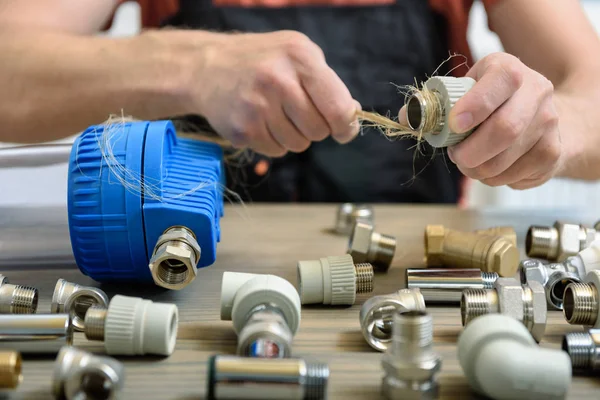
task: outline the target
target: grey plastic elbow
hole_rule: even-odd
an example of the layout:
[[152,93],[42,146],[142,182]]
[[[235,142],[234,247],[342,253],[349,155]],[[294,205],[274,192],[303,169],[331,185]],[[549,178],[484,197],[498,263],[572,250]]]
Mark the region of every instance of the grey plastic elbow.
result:
[[524,325],[512,318],[501,314],[491,314],[479,317],[469,324],[460,335],[458,343],[458,358],[470,385],[475,391],[494,399],[502,400],[506,399],[543,400],[564,399],[571,384],[571,361],[565,352],[539,347]]

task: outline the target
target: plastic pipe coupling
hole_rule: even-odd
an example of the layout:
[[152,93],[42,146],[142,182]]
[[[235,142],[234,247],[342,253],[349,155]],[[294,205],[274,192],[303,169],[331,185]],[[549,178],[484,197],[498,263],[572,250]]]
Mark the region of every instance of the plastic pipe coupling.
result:
[[51,302],[51,313],[66,313],[70,315],[73,327],[75,331],[83,332],[84,328],[84,318],[88,309],[93,306],[107,307],[109,301],[105,292],[98,288],[80,285],[67,281],[63,279],[59,279],[56,283]]
[[124,383],[125,373],[123,365],[118,361],[109,357],[96,356],[82,350],[71,347],[64,347],[60,351],[55,362],[53,374],[53,394],[56,399],[76,400],[83,399],[99,399],[114,400],[118,399]]
[[542,339],[546,328],[547,312],[546,298],[543,286],[537,282],[532,282],[528,285],[523,285],[514,278],[498,278],[494,284],[494,289],[468,289],[464,291],[461,300],[461,314],[463,326],[467,326],[474,319],[486,314],[499,313],[513,318],[523,323],[538,343]]
[[392,340],[393,319],[395,314],[400,312],[415,311],[421,311],[425,310],[425,301],[419,289],[403,289],[391,294],[372,297],[365,302],[361,308],[359,317],[362,333],[367,343],[374,349],[382,352],[387,350]]
[[301,317],[301,308],[299,295],[293,285],[284,279],[273,275],[265,275],[229,272],[224,272],[221,291],[221,320],[232,320],[234,329],[238,336],[238,355],[245,356],[267,358],[283,358],[290,357],[293,337],[298,330]]
[[589,271],[600,269],[600,241],[595,241],[588,247],[579,252],[577,255],[569,257],[564,262],[545,264],[538,260],[533,259],[522,261],[520,265],[520,274],[522,283],[527,283],[536,281],[544,285],[549,309],[562,310],[563,305],[564,294],[567,284],[581,282]]
[[89,308],[85,316],[84,323],[85,327],[84,331],[87,339],[92,340],[104,341],[105,351],[111,355],[138,355],[153,354],[166,356],[172,354],[175,348],[178,326],[178,310],[176,304],[154,303],[152,301],[139,298],[117,295],[112,298],[107,309],[96,306]]
[[73,144],[69,162],[68,189],[68,218],[70,239],[76,263],[84,274],[99,282],[120,281],[152,282],[170,289],[179,289],[188,284],[196,277],[195,269],[213,264],[216,256],[216,245],[220,238],[219,222],[223,212],[223,195],[224,173],[222,167],[222,149],[215,144],[177,137],[172,123],[168,121],[151,122],[127,122],[89,127]]
[[564,303],[563,312],[568,324],[589,326],[599,330],[600,326],[600,314],[599,299],[600,279],[600,271],[594,269],[586,275],[583,282],[579,283],[571,283],[566,287],[564,297]]
[[342,235],[349,235],[357,222],[361,222],[374,225],[374,212],[371,206],[363,204],[344,203],[339,206],[336,215],[335,232]]
[[518,248],[511,240],[501,236],[492,236],[470,232],[464,232],[447,229],[440,225],[427,225],[425,233],[425,248],[426,266],[431,267],[475,268],[487,272],[495,272],[504,277],[514,276],[519,265],[520,257]]
[[374,231],[373,225],[361,222],[357,222],[354,227],[350,236],[348,247],[348,252],[356,263],[370,263],[376,270],[384,272],[388,270],[393,259],[396,248],[396,239],[392,236],[379,233]]
[[562,351],[543,348],[537,345],[531,335],[523,325],[509,316],[494,314],[480,317],[467,326],[459,336],[458,345],[458,356],[460,364],[471,387],[476,392],[497,400],[557,400],[565,398],[571,383],[571,363],[567,354]]
[[551,227],[545,226],[531,226],[528,231],[526,237],[526,252],[529,257],[542,258],[551,261],[564,261],[568,256],[573,256],[587,247],[600,236],[595,229],[587,227],[583,225],[565,223],[558,221]]

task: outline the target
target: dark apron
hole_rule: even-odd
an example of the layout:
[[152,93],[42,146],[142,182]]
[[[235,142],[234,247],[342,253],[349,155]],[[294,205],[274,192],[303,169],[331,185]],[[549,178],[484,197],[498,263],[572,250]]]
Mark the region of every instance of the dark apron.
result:
[[[180,11],[167,24],[188,28],[219,31],[266,32],[281,30],[296,30],[304,33],[323,49],[328,63],[338,74],[365,110],[373,110],[383,114],[395,114],[403,104],[404,98],[393,84],[404,85],[425,80],[448,55],[446,22],[430,9],[426,0],[398,0],[393,5],[349,7],[304,6],[278,9],[268,8],[214,7],[211,0],[180,0]],[[415,140],[409,139],[390,141],[377,130],[365,128],[353,142],[341,146],[330,138],[312,145],[305,153],[290,154],[278,159],[267,159],[257,155],[242,167],[232,165],[228,166],[228,185],[246,200],[259,201],[362,202],[408,202],[453,203],[458,200],[461,175],[443,151],[433,149],[424,142],[417,151]],[[257,176],[253,166],[261,159],[267,160],[270,166],[268,176]]]

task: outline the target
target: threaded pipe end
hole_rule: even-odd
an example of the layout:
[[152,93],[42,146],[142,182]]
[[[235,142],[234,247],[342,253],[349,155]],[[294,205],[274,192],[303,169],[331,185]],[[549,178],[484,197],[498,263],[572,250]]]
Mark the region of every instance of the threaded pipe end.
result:
[[312,362],[306,362],[306,372],[305,389],[304,400],[321,400],[327,398],[327,387],[329,375],[329,369],[327,364]]
[[476,317],[494,312],[493,305],[490,299],[489,292],[495,292],[494,290],[478,289],[467,289],[462,292],[461,301],[461,315],[462,325],[465,326]]
[[529,257],[540,257],[546,259],[554,259],[558,252],[558,233],[557,229],[553,227],[531,226],[528,230],[526,237],[526,252]]
[[354,264],[356,276],[356,294],[365,293],[369,293],[373,291],[373,287],[374,273],[373,266],[369,263]]
[[85,335],[88,340],[92,340],[103,341],[105,332],[105,322],[107,314],[107,309],[99,306],[91,306],[87,311],[85,315],[84,322],[84,331]]
[[563,309],[564,315],[568,323],[576,325],[594,325],[598,316],[598,296],[596,288],[592,284],[584,283],[578,283],[572,282],[565,288]]
[[499,277],[498,273],[494,272],[486,272],[482,271],[481,273],[481,277],[483,282],[484,289],[493,289],[495,281],[499,278]]
[[566,334],[564,338],[563,337],[562,348],[564,352],[565,350],[571,359],[573,368],[578,368],[582,369],[591,367],[593,358],[595,353],[595,344],[590,334],[588,333],[583,333],[578,332]]
[[374,263],[384,266],[387,269],[392,262],[395,253],[396,247],[396,241],[395,237],[388,235],[383,234],[379,234],[376,240],[371,243],[375,246],[374,252],[375,258]]
[[22,286],[16,285],[14,289],[12,296],[10,308],[10,312],[13,314],[35,314],[37,309],[38,303],[38,290],[35,288],[26,286]]
[[399,312],[394,315],[393,336],[392,340],[395,348],[398,349],[397,354],[403,353],[402,348],[415,348],[413,347],[423,348],[431,345],[433,341],[433,323],[431,315],[424,311],[410,311],[406,312]]
[[20,353],[15,351],[2,351],[0,354],[0,389],[13,389],[18,386],[22,379],[22,361]]

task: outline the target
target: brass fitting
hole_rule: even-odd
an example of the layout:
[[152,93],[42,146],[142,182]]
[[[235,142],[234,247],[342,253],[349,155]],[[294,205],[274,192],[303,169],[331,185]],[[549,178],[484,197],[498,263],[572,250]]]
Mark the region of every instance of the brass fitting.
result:
[[371,206],[360,204],[344,203],[339,206],[336,217],[335,232],[341,235],[349,235],[357,222],[362,222],[373,225],[374,223],[374,212]]
[[371,263],[375,269],[381,271],[386,271],[390,266],[393,259],[396,247],[396,239],[392,236],[379,233],[374,231],[374,227],[368,223],[356,222],[349,239],[348,252],[356,263]]
[[35,314],[38,306],[38,290],[32,287],[10,284],[5,276],[0,274],[0,314]]
[[169,289],[176,290],[182,289],[192,282],[197,277],[197,265],[201,255],[201,250],[194,233],[188,228],[181,226],[174,226],[167,229],[159,238],[155,246],[149,265],[150,271],[156,285]]
[[494,289],[470,289],[464,290],[461,300],[461,314],[463,327],[478,316],[495,313],[506,315],[520,321],[525,325],[536,341],[540,341],[545,333],[547,314],[546,296],[543,286],[538,282],[534,281],[527,285],[523,285],[518,281],[512,278],[498,278],[494,284]]
[[298,278],[300,290],[301,304],[352,305],[356,299],[356,294],[372,292],[374,274],[372,265],[367,263],[359,264],[354,264],[353,257],[347,254],[343,256],[335,256],[323,258],[316,260],[298,261]]
[[419,289],[402,289],[394,293],[386,295],[375,296],[367,300],[363,305],[360,311],[359,318],[363,335],[368,344],[374,349],[383,352],[387,349],[392,340],[392,331],[394,315],[399,312],[416,311],[424,311],[426,307],[424,299]]
[[425,249],[426,263],[428,267],[437,267],[442,266],[458,268],[476,268],[486,272],[495,272],[504,277],[514,276],[518,268],[520,257],[518,248],[509,240],[504,237],[483,235],[472,232],[464,232],[447,229],[440,225],[427,225],[425,233]]
[[600,330],[596,329],[591,329],[587,332],[574,332],[566,334],[563,339],[562,346],[562,350],[566,352],[570,357],[573,369],[595,371],[600,369]]
[[395,313],[393,323],[393,336],[392,343],[383,357],[382,364],[385,374],[382,383],[382,390],[384,398],[393,400],[414,399],[433,399],[437,397],[438,391],[438,385],[435,378],[441,367],[441,358],[433,349],[433,324],[431,316],[423,311],[410,311],[403,313]]
[[558,221],[552,227],[544,226],[531,226],[528,231],[526,237],[526,252],[529,257],[542,258],[551,261],[562,261],[586,248],[598,237],[600,238],[595,229],[587,227],[583,225],[563,223]]
[[123,386],[125,376],[124,367],[120,362],[112,358],[103,356],[97,356],[82,350],[68,346],[61,349],[56,359],[53,374],[53,393],[55,398],[70,400],[99,398],[112,400],[118,398]]
[[22,380],[22,361],[20,353],[15,351],[0,351],[0,389],[15,389],[19,385]]
[[566,287],[564,295],[564,301],[563,312],[566,319],[569,324],[590,326],[596,329],[600,328],[600,313],[598,289],[600,286],[600,271],[592,270],[586,276],[583,282],[570,284]]
[[513,227],[509,226],[498,226],[500,227],[495,227],[479,230],[472,231],[481,235],[494,236],[498,236],[503,237],[510,241],[510,242],[516,246],[518,245],[517,240],[517,236],[516,232]]
[[83,332],[84,328],[84,318],[87,311],[91,306],[108,307],[108,298],[105,292],[98,288],[80,285],[75,283],[69,282],[63,279],[58,279],[53,294],[51,304],[51,313],[55,313],[59,314],[66,313],[71,315],[73,327],[75,331]]

